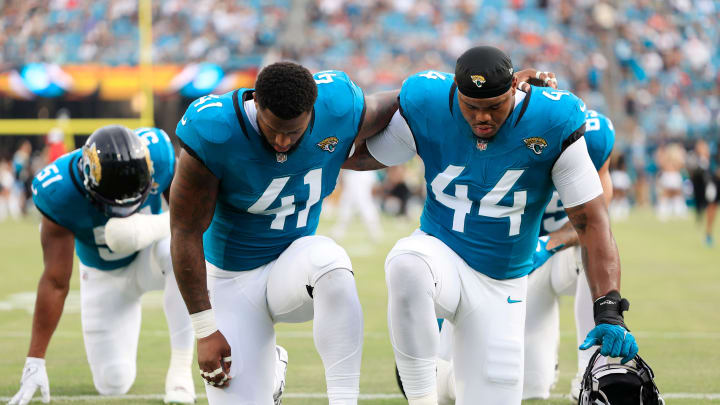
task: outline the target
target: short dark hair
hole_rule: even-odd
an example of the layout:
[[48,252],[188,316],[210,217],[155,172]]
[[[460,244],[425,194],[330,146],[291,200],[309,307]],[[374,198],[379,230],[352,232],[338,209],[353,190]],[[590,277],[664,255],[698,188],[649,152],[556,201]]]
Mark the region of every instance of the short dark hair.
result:
[[255,95],[261,109],[268,109],[279,118],[287,120],[295,118],[304,112],[311,111],[317,97],[317,86],[311,73],[304,66],[291,62],[278,62],[267,66],[261,70],[256,80]]

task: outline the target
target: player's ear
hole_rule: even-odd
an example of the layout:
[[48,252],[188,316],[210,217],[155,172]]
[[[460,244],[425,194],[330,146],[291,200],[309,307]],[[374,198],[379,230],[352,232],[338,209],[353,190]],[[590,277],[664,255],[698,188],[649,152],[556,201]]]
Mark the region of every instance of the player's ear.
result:
[[518,79],[517,75],[513,75],[511,87],[511,94],[514,96],[516,92],[518,85]]

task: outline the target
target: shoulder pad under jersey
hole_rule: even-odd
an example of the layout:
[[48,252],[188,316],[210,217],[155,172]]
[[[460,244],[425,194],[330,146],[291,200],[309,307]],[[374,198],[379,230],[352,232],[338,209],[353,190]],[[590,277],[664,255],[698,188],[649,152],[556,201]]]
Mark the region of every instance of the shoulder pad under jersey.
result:
[[169,186],[174,175],[175,165],[175,152],[171,141],[168,135],[161,129],[152,127],[136,128],[135,133],[142,139],[149,150],[151,160],[153,164],[153,187],[152,192],[155,194],[164,192]]
[[205,165],[218,178],[222,178],[222,167],[221,163],[224,153],[223,144],[232,137],[235,126],[230,120],[238,120],[233,106],[232,92],[220,96],[216,95],[210,95],[199,98],[191,103],[176,128],[176,134],[185,148]]

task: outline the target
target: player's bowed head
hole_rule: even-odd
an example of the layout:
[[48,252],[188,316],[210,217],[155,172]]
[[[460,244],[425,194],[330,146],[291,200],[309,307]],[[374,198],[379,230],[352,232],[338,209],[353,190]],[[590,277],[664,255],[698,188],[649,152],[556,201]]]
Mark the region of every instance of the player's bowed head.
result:
[[293,149],[306,131],[312,117],[312,110],[318,94],[317,86],[311,73],[304,66],[291,62],[277,62],[262,69],[257,78],[255,88],[254,97],[257,113],[257,122],[261,133],[265,139],[276,152],[287,153]]
[[120,125],[109,125],[98,129],[87,139],[82,149],[81,165],[83,180],[83,185],[95,204],[109,217],[126,217],[136,212],[148,197],[152,184],[153,168],[148,149],[134,132],[128,128]]
[[455,81],[458,91],[459,106],[463,116],[477,137],[488,140],[495,136],[513,110],[515,94],[518,88],[524,91],[529,88],[528,82],[556,88],[557,82],[554,73],[537,71],[533,69],[527,69],[515,74],[511,60],[503,51],[491,46],[476,46],[463,53],[457,60],[455,71]]
[[455,81],[458,91],[458,104],[464,118],[470,126],[475,136],[485,139],[491,139],[498,131],[513,110],[515,93],[518,85],[518,79],[514,74],[511,59],[499,49],[489,46],[477,46],[468,50],[458,58],[455,70]]

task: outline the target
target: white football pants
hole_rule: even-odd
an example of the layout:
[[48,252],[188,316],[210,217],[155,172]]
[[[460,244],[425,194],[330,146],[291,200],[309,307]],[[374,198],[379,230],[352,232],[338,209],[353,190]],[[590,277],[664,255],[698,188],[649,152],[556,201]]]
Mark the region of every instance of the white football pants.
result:
[[230,375],[233,379],[228,387],[221,388],[205,385],[210,405],[233,405],[237,404],[272,405],[273,383],[276,360],[274,324],[278,322],[298,323],[312,320],[315,345],[324,364],[329,403],[333,405],[356,405],[359,392],[359,380],[363,334],[362,311],[355,286],[350,260],[345,251],[331,239],[323,236],[307,236],[296,240],[274,261],[250,271],[226,271],[207,263],[207,285],[218,328],[231,346],[232,360]]
[[[529,275],[528,280],[527,314],[525,332],[525,380],[522,398],[549,398],[551,389],[557,380],[557,374],[559,337],[559,296],[575,296],[575,318],[578,346],[582,343],[589,332],[594,326],[592,303],[589,287],[584,274],[579,247],[571,247],[556,253],[544,264]],[[578,351],[578,372],[583,373],[594,350]]]
[[503,405],[520,404],[522,395],[523,351],[523,332],[525,323],[526,277],[506,280],[495,280],[471,268],[451,249],[438,239],[417,230],[412,236],[399,240],[388,256],[385,266],[389,297],[388,320],[391,341],[394,349],[397,366],[408,398],[413,400],[437,397],[436,368],[440,337],[436,318],[443,318],[454,325],[453,342],[453,364],[457,404],[464,405],[476,404]]
[[136,374],[137,347],[141,322],[141,296],[146,292],[153,290],[164,290],[164,308],[168,325],[172,348],[192,353],[194,336],[189,315],[176,284],[171,263],[169,237],[154,243],[141,251],[128,266],[110,271],[103,271],[80,264],[81,320],[86,351],[95,387],[101,395],[116,395],[125,394],[133,384]]
[[[543,265],[528,276],[526,320],[525,325],[525,353],[523,385],[523,399],[536,398],[548,399],[551,390],[557,379],[557,350],[559,343],[559,315],[558,298],[563,295],[575,295],[575,312],[577,339],[577,346],[581,344],[594,325],[591,293],[579,257],[579,247],[566,249],[554,255]],[[446,370],[446,364],[438,364],[439,405],[452,405],[455,400],[454,375],[452,369]],[[453,362],[453,340],[454,326],[444,321],[441,332],[438,357],[447,362]],[[578,372],[582,375],[594,350],[578,351]]]

